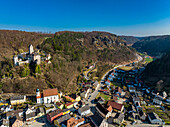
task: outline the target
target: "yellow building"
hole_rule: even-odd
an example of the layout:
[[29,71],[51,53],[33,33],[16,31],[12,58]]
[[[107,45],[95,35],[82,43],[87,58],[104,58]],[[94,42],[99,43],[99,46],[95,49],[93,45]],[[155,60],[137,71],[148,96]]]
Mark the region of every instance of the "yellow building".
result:
[[54,120],[54,125],[58,127],[61,127],[61,123],[62,123],[70,119],[72,117],[68,114],[64,115],[60,117],[58,117],[58,118]]
[[74,106],[72,102],[68,102],[70,103],[66,103],[65,106],[67,109],[72,108]]
[[26,102],[26,96],[13,96],[15,97],[11,97],[10,100],[11,105],[14,105],[21,104],[25,102]]
[[1,102],[0,105],[1,106],[6,105],[7,107],[8,103],[5,103]]
[[63,115],[70,113],[70,110],[68,109],[63,109],[62,112],[63,110]]
[[74,99],[75,101],[79,102],[81,99],[81,97],[75,94],[71,94],[70,97]]
[[59,109],[63,109],[64,108],[64,104],[60,103],[61,102],[56,102],[56,105]]
[[65,96],[66,100],[69,101],[74,102],[76,100],[68,96]]

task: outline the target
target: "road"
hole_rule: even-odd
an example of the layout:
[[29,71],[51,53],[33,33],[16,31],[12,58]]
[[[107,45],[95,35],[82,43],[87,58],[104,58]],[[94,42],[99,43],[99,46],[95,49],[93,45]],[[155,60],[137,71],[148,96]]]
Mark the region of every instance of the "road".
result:
[[86,75],[83,76],[88,80],[89,80],[88,73],[90,72],[95,68],[96,64],[97,63],[92,64],[95,66],[87,72]]
[[[92,106],[93,108],[94,104],[92,104],[92,100],[94,100],[98,94],[100,89],[101,89],[102,84],[104,84],[105,78],[110,72],[119,67],[121,67],[127,65],[127,64],[123,65],[120,65],[113,68],[106,72],[101,79],[100,83],[99,81],[99,86],[98,86],[96,90],[95,88],[95,90],[91,95],[91,96],[86,103],[87,105],[88,103],[91,108]],[[134,63],[137,63],[143,60],[143,59],[140,55],[136,54],[136,56],[138,60],[138,61]],[[94,65],[94,67],[93,70],[95,67]]]

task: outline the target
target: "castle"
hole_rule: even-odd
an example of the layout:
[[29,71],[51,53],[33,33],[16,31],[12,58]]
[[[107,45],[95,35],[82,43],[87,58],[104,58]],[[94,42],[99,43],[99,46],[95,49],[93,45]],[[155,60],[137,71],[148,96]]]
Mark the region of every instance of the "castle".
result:
[[29,45],[29,52],[25,52],[17,55],[13,57],[14,63],[15,66],[19,66],[24,64],[33,62],[37,64],[40,64],[42,60],[43,61],[48,61],[49,62],[51,58],[51,55],[49,54],[45,55],[45,57],[40,57],[42,56],[38,53],[40,52],[35,52],[32,45]]

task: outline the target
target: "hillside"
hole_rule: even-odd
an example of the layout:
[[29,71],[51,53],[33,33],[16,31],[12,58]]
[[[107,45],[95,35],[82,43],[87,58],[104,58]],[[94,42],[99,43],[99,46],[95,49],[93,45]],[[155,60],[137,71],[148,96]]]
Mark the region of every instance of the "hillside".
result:
[[153,36],[145,37],[141,40],[135,43],[134,43],[132,47],[136,49],[137,51],[141,52],[145,52],[149,55],[154,56],[160,56],[168,51],[169,51],[170,47],[170,35],[166,35],[162,36]]
[[45,37],[49,37],[53,35],[51,34],[46,34],[31,32],[27,32],[11,30],[0,30],[0,61],[3,60],[4,57],[11,58],[12,58],[13,55],[23,51],[26,51],[28,47],[28,45],[33,44],[33,46],[35,46],[39,44],[45,40]]
[[147,65],[145,70],[143,74],[143,78],[146,82],[147,84],[153,88],[155,88],[159,91],[167,91],[167,93],[170,93],[170,70],[169,72],[170,68],[170,52],[168,52],[168,53],[159,59],[156,60],[152,62]]
[[[132,49],[125,46],[123,40],[116,36],[116,35],[104,32],[96,32],[98,31],[90,32],[75,32],[65,31],[61,32],[58,32],[53,35],[49,35],[34,33],[30,33],[22,32],[17,36],[25,35],[25,40],[29,40],[25,42],[20,47],[20,41],[13,41],[13,47],[15,43],[18,46],[16,50],[17,52],[21,48],[26,52],[30,43],[36,47],[52,55],[51,64],[40,63],[40,67],[30,64],[29,65],[13,67],[12,57],[4,58],[0,65],[1,68],[0,75],[2,78],[0,85],[1,85],[3,92],[10,92],[31,93],[35,93],[35,88],[40,88],[40,90],[47,88],[51,88],[56,87],[60,90],[67,92],[74,92],[77,88],[77,77],[82,71],[85,66],[89,63],[98,61],[104,64],[116,64],[135,60],[136,56],[136,52]],[[9,52],[5,53],[10,55],[15,53],[15,49],[8,45],[12,45],[10,43],[6,43],[9,48]],[[9,40],[12,40],[13,36],[9,34],[8,37]],[[0,49],[2,49],[4,45],[1,45]],[[36,71],[37,68],[40,68],[39,71]],[[49,38],[43,39],[46,37],[51,37]]]
[[126,42],[128,46],[132,46],[135,42],[140,41],[141,38],[136,37],[132,36],[119,36],[120,38]]

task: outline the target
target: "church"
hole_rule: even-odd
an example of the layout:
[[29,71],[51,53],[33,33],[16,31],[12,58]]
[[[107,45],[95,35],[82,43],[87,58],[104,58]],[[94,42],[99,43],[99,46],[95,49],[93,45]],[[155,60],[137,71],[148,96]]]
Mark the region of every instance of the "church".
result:
[[43,90],[42,94],[38,88],[36,91],[36,95],[37,103],[53,103],[59,101],[58,90],[59,89],[56,88],[52,89],[47,89]]

